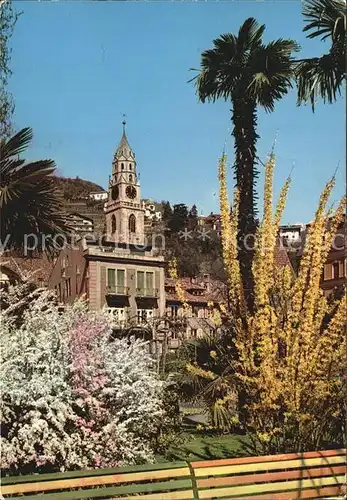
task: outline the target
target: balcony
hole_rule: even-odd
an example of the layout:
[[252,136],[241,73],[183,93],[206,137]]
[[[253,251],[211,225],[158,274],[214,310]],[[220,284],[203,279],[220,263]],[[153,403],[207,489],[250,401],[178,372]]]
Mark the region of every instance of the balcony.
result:
[[140,298],[158,298],[159,294],[159,293],[158,289],[152,288],[136,288],[136,296]]
[[107,290],[106,291],[107,295],[128,296],[129,294],[129,287],[112,285],[113,286],[107,286]]

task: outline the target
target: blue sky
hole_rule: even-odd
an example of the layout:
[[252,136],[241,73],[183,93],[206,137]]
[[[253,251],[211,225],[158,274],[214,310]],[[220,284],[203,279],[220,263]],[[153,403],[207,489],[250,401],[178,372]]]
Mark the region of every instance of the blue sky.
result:
[[[302,32],[301,4],[297,1],[229,2],[153,2],[15,2],[17,10],[23,11],[12,38],[12,77],[10,87],[16,103],[15,124],[17,128],[31,126],[34,131],[34,141],[28,153],[30,159],[53,158],[61,175],[88,179],[106,187],[111,168],[112,157],[121,135],[122,114],[127,113],[127,130],[129,141],[135,152],[141,177],[142,196],[159,200],[166,199],[173,203],[197,204],[200,214],[218,210],[217,190],[217,162],[225,142],[230,164],[233,164],[233,143],[230,134],[230,104],[221,101],[214,104],[199,104],[193,86],[187,82],[193,75],[189,68],[198,68],[202,50],[212,47],[212,40],[223,32],[236,32],[243,21],[251,16],[266,24],[265,39],[293,38],[301,44],[303,57],[324,53],[328,46],[322,42],[306,40]],[[296,95],[294,91],[279,102],[273,114],[259,113],[259,155],[264,161],[278,129],[276,183],[276,193],[295,163],[293,181],[283,223],[311,220],[316,207],[319,194],[340,161],[336,187],[332,201],[337,201],[344,191],[345,165],[345,116],[343,99],[333,105],[319,104],[314,115],[309,106],[296,108]],[[258,186],[261,195],[262,176]]]

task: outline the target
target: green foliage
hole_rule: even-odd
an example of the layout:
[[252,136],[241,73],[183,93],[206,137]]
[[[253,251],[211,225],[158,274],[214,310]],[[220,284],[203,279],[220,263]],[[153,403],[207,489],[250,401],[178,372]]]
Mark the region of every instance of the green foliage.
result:
[[[24,128],[7,140],[2,139],[0,145],[0,208],[2,212],[1,223],[1,237],[6,249],[23,250],[25,235],[48,235],[52,237],[64,234],[66,228],[62,211],[61,201],[55,188],[52,175],[55,169],[55,164],[53,160],[41,160],[29,163],[20,158],[21,153],[26,149],[32,139],[33,134],[31,128]],[[53,246],[53,242],[51,238],[45,240],[48,248]],[[41,249],[42,241],[41,237],[37,250]]]
[[167,223],[171,218],[172,216],[172,209],[170,204],[169,201],[165,201],[167,202],[162,202],[162,208],[163,212],[162,213],[162,217],[163,221]]
[[318,98],[322,98],[324,102],[333,103],[341,93],[342,86],[346,76],[346,0],[306,0],[304,3],[303,12],[305,23],[306,23],[303,31],[308,33],[307,38],[315,38],[320,37],[322,41],[329,40],[331,45],[327,53],[319,57],[304,59],[299,61],[296,70],[298,89],[298,105],[310,101],[313,109]]
[[180,395],[179,388],[176,384],[167,379],[163,395],[163,405],[164,415],[154,441],[153,447],[156,451],[156,453],[165,454],[170,446],[177,442],[181,430],[182,420],[180,413],[179,402]]
[[188,225],[189,229],[193,230],[197,228],[198,222],[198,213],[196,205],[194,204],[191,208],[188,215]]
[[246,452],[245,445],[248,444],[248,438],[237,434],[219,435],[212,431],[204,428],[201,433],[198,429],[187,432],[181,434],[179,442],[172,444],[163,456],[156,457],[158,462],[162,462],[164,458],[171,461],[178,460],[187,460],[191,461],[220,459],[227,458],[244,456],[250,454]]
[[188,209],[185,204],[181,203],[182,204],[175,204],[173,207],[173,211],[172,216],[168,219],[167,224],[171,232],[176,233],[182,231],[187,227],[188,219]]
[[237,409],[237,400],[233,377],[233,373],[230,362],[234,351],[229,335],[207,335],[201,338],[187,341],[177,351],[176,371],[178,381],[183,398],[188,401],[202,401],[204,408],[204,412],[208,415],[209,425],[214,431],[227,432],[234,428],[239,423],[235,421]]
[[176,257],[178,268],[178,272],[181,277],[195,277],[201,272],[210,274],[214,278],[224,281],[225,277],[221,253],[221,242],[216,232],[211,230],[204,239],[196,228],[185,238],[184,234],[178,235],[176,233],[167,235],[165,242],[165,258],[167,262]]

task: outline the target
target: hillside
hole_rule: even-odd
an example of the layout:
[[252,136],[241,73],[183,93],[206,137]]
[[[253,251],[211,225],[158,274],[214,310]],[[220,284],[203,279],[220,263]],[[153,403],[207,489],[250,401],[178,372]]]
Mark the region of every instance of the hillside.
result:
[[57,187],[62,193],[64,200],[69,201],[83,199],[88,198],[89,193],[94,192],[104,191],[104,188],[92,182],[85,180],[81,179],[78,177],[74,178],[62,177],[54,177]]

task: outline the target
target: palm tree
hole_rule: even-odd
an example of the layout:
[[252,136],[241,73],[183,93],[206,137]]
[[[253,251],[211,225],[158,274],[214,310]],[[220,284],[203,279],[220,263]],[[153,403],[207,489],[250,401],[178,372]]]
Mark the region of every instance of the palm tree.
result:
[[66,228],[60,202],[52,175],[55,169],[55,163],[51,160],[44,160],[27,163],[19,156],[26,148],[32,139],[33,134],[31,128],[24,128],[7,140],[2,139],[0,143],[0,199],[1,221],[1,238],[3,249],[10,250],[23,250],[25,235],[33,234],[37,237],[39,242],[37,248],[40,252],[43,248],[43,239],[38,237],[51,234],[51,238],[46,238],[45,242],[47,249],[51,249],[54,245],[53,237],[64,233]]
[[314,110],[316,100],[320,97],[325,102],[331,103],[336,101],[338,95],[341,94],[341,88],[346,77],[346,0],[306,0],[303,10],[303,13],[306,24],[303,31],[308,33],[307,38],[311,38],[321,37],[321,40],[331,39],[331,45],[328,53],[320,57],[299,60],[296,70],[298,89],[298,104],[309,101],[311,102],[312,108]]
[[291,53],[300,49],[294,40],[280,39],[263,44],[264,25],[260,26],[254,18],[248,18],[240,28],[237,35],[225,34],[214,40],[214,48],[203,52],[201,56],[201,67],[198,75],[194,78],[198,96],[201,102],[214,101],[220,97],[232,104],[233,135],[235,142],[235,161],[234,165],[236,184],[240,191],[239,254],[243,283],[250,308],[252,308],[252,275],[251,270],[253,251],[246,248],[251,242],[245,245],[245,238],[248,234],[253,235],[256,227],[256,203],[255,182],[258,173],[256,167],[256,142],[259,137],[256,132],[257,124],[257,106],[261,106],[268,112],[272,112],[276,101],[289,91],[294,73],[294,60]]
[[212,334],[196,339],[191,339],[182,344],[176,353],[175,360],[173,367],[180,390],[182,398],[190,402],[197,401],[202,405],[210,425],[215,429],[223,432],[230,431],[235,424],[235,418],[237,411],[237,392],[233,372],[232,362],[234,354],[233,345],[230,341],[230,335],[220,335]]

